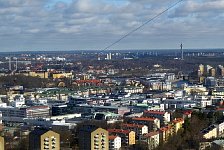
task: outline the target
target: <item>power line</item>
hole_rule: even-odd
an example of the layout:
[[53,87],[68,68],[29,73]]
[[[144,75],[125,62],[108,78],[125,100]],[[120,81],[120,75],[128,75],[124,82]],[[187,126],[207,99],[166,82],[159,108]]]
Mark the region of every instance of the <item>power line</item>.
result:
[[136,28],[132,30],[126,34],[124,35],[120,38],[106,47],[101,51],[103,51],[107,50],[116,44],[119,43],[119,42],[127,37],[138,30],[154,20],[159,17],[163,14],[177,5],[183,1],[185,0],[180,0],[171,5],[167,8],[153,17],[148,20]]

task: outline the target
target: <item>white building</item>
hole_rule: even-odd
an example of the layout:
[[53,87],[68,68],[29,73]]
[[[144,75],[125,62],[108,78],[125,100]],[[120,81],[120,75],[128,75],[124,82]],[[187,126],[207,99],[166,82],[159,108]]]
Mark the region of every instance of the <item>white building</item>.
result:
[[151,132],[145,135],[144,136],[146,142],[147,142],[149,150],[153,150],[154,149],[159,145],[160,141],[159,132]]
[[219,136],[223,134],[224,132],[224,122],[220,122],[215,125],[217,129],[217,135]]
[[109,150],[119,150],[121,147],[121,137],[117,136],[109,136]]
[[6,107],[0,107],[0,111],[2,112],[2,119],[3,121],[18,122],[23,122],[21,121],[25,118],[46,118],[50,116],[50,114],[49,110],[50,110],[49,106],[40,106],[24,107],[17,108],[15,107],[8,106]]
[[201,107],[204,107],[212,105],[212,101],[209,97],[205,96],[197,96],[195,99],[195,101],[199,102],[199,106]]
[[159,119],[161,124],[166,124],[170,122],[171,116],[169,112],[163,111],[150,110],[148,111],[144,111],[144,112],[143,116],[155,118],[158,118]]
[[210,139],[217,138],[217,127],[216,129],[215,125],[211,125],[205,129],[204,128],[201,132],[204,139]]
[[23,107],[21,106],[25,105],[25,97],[24,99],[23,95],[17,95],[14,97],[14,101],[10,104],[14,107]]

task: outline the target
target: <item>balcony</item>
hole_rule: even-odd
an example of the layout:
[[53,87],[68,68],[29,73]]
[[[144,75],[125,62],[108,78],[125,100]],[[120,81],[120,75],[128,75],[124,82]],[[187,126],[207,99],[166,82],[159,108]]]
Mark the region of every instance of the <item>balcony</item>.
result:
[[99,149],[99,146],[94,146],[95,149]]
[[49,149],[49,146],[44,146],[44,149]]
[[44,140],[45,142],[49,142],[49,138],[45,138]]
[[46,146],[49,146],[49,142],[44,142],[45,147]]
[[97,142],[95,142],[94,145],[97,146],[100,144]]

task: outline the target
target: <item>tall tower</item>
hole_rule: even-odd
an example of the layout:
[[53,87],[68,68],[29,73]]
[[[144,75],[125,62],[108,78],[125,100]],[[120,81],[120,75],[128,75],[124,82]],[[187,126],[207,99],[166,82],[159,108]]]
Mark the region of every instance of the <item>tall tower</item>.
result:
[[184,60],[184,54],[183,50],[183,46],[182,42],[180,46],[181,50],[181,60]]
[[15,57],[14,57],[16,61],[16,62],[15,66],[16,64],[15,68],[16,66],[15,71],[17,71],[18,67],[18,59]]
[[9,71],[13,70],[12,69],[12,68],[11,65],[12,67],[11,62],[11,57],[9,57]]

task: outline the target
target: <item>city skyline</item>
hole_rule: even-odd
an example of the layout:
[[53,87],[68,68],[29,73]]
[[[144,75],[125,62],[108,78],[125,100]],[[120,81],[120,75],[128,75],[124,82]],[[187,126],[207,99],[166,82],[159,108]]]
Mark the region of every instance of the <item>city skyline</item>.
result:
[[[115,41],[125,34],[134,29],[143,23],[171,5],[177,1],[173,0],[168,1],[162,0],[153,1],[140,0],[136,1],[132,0],[43,0],[39,1],[35,0],[24,0],[16,1],[10,0],[6,1],[0,0],[0,19],[1,17],[0,30],[1,44],[0,52],[5,51],[63,50],[69,50],[76,49],[85,50],[92,49],[101,50]],[[188,0],[179,4],[155,20],[112,47],[110,49],[155,49],[178,48],[179,43],[183,43],[185,48],[223,48],[224,45],[222,41],[224,28],[222,25],[224,17],[222,10],[224,7],[224,0],[218,0],[213,1],[209,0]]]

